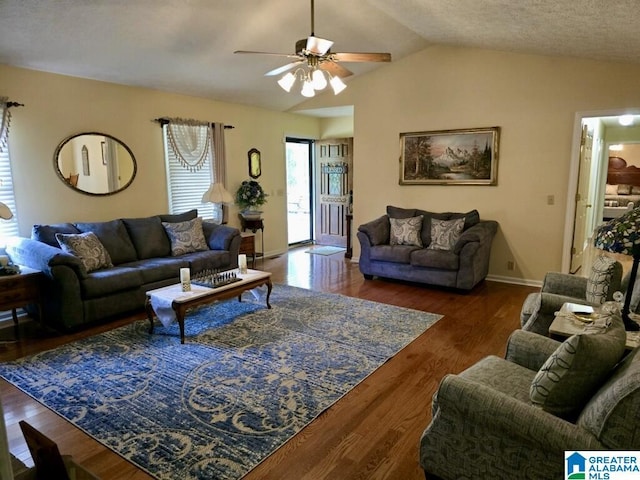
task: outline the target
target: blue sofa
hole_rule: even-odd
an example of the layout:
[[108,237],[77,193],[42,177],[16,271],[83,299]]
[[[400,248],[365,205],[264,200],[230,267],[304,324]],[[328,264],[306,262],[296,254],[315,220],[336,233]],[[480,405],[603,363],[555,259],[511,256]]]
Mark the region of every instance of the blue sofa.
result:
[[[388,206],[386,215],[359,226],[357,235],[361,248],[359,267],[365,278],[370,279],[375,276],[453,288],[466,291],[470,290],[485,278],[488,272],[492,241],[497,231],[498,223],[492,220],[481,220],[477,209],[466,213],[436,213],[418,209],[411,209]],[[448,221],[464,218],[457,240],[449,249],[433,248],[432,227],[433,220]],[[422,217],[418,222],[417,244],[391,244],[391,222],[395,219],[415,219]]]
[[[177,224],[194,220],[197,216],[197,211],[193,210],[179,215],[158,215],[144,218],[118,219],[106,222],[84,223],[65,223],[50,225],[34,225],[31,238],[18,237],[8,240],[7,251],[14,263],[42,271],[46,278],[42,287],[42,322],[59,330],[73,330],[90,323],[107,319],[144,308],[146,291],[179,282],[179,268],[189,268],[194,272],[209,269],[221,269],[236,268],[241,239],[239,229],[202,221],[202,230],[206,243],[201,250],[179,255],[172,251],[172,244],[162,222]],[[93,232],[107,251],[113,266],[89,271],[78,256],[67,253],[61,249],[55,233],[77,234]],[[33,305],[26,307],[30,314],[37,317],[38,311]]]

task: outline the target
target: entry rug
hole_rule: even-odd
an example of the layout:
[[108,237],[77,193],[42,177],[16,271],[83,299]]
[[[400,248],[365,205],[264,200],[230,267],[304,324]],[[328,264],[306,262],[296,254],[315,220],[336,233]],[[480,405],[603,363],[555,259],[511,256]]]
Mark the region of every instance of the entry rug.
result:
[[346,251],[346,249],[341,247],[327,246],[317,246],[319,247],[314,247],[305,251],[306,253],[319,255],[328,256],[339,253],[342,253]]
[[320,293],[276,284],[270,297],[271,311],[260,296],[245,292],[242,303],[234,299],[206,306],[189,313],[185,322],[186,343],[181,345],[177,323],[165,328],[157,321],[153,335],[148,333],[148,321],[142,321],[10,363],[0,364],[0,375],[125,458],[158,479],[239,479],[385,362],[442,317],[442,316],[333,294]]

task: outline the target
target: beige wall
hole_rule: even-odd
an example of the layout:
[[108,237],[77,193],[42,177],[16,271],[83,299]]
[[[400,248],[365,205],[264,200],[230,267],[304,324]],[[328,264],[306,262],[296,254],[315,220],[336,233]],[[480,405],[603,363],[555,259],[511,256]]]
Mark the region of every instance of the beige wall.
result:
[[[284,144],[285,135],[319,139],[320,131],[319,120],[315,118],[125,86],[44,73],[0,65],[0,95],[7,95],[10,100],[24,103],[25,107],[12,109],[13,117],[10,139],[10,146],[20,231],[21,235],[29,235],[32,224],[71,221],[99,221],[122,217],[134,217],[163,213],[168,211],[163,147],[161,129],[153,119],[165,116],[222,122],[237,127],[226,132],[229,189],[233,194],[241,181],[248,178],[247,151],[254,146],[262,152],[262,175],[259,180],[271,198],[265,206],[265,249],[267,253],[282,252],[287,249]],[[70,135],[89,131],[103,132],[118,138],[131,148],[139,165],[137,175],[131,186],[122,192],[111,196],[97,197],[83,195],[65,186],[53,169],[53,155],[58,143]],[[237,207],[232,206],[230,224],[238,226]]]
[[[246,177],[246,151],[253,146],[262,151],[263,175],[259,180],[272,195],[265,209],[267,254],[286,249],[286,203],[284,195],[284,137],[327,138],[354,134],[354,226],[383,214],[386,205],[415,206],[435,211],[478,209],[483,218],[498,220],[500,229],[492,250],[491,277],[539,282],[547,271],[561,269],[565,216],[576,112],[604,111],[626,107],[640,107],[640,66],[449,47],[432,47],[353,80],[341,95],[323,95],[301,105],[301,109],[354,105],[354,119],[319,119],[147,90],[0,66],[0,93],[27,105],[14,110],[11,144],[21,232],[27,235],[32,224],[71,220],[104,220],[122,216],[142,216],[166,211],[165,177],[160,129],[152,119],[162,116],[177,116],[224,122],[238,127],[227,134],[231,191]],[[502,127],[497,186],[398,186],[399,133],[404,132],[494,126]],[[59,141],[74,133],[93,130],[111,134],[128,144],[138,159],[138,176],[130,188],[114,196],[98,198],[83,196],[66,187],[54,174],[52,155]],[[515,261],[515,271],[507,270],[507,261]],[[555,205],[547,205],[547,196],[554,195]],[[234,209],[231,219],[237,223]]]
[[[467,211],[477,207],[482,218],[498,220],[500,228],[493,247],[490,271],[491,277],[539,282],[547,271],[561,270],[566,204],[576,113],[640,106],[640,91],[637,80],[640,76],[640,66],[449,47],[431,47],[350,82],[348,88],[339,96],[324,95],[305,103],[301,108],[335,107],[341,104],[354,106],[354,226],[382,215],[389,204],[438,211]],[[398,186],[399,133],[404,132],[501,126],[497,186]],[[507,270],[507,261],[515,261],[515,271]],[[547,205],[548,195],[554,195],[554,205]],[[354,256],[359,255],[359,245],[355,244]]]

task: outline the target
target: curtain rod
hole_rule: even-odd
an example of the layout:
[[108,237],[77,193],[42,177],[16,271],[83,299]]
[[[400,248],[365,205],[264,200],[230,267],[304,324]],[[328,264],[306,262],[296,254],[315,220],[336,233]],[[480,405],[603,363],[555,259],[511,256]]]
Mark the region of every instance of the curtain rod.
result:
[[24,106],[24,104],[16,102],[10,101],[9,102],[5,102],[7,103],[5,104],[7,108],[16,107],[20,107]]
[[[154,119],[154,121],[160,123],[161,127],[167,124],[171,123],[170,119],[163,117],[159,118]],[[231,125],[224,125],[224,129],[234,129],[235,127]],[[215,122],[211,122],[211,126],[213,127]]]

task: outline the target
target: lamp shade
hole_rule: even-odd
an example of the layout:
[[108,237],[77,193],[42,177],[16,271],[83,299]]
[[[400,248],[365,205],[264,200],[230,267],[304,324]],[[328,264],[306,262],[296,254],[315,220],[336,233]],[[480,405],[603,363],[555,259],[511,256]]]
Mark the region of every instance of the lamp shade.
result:
[[232,195],[227,191],[222,183],[213,183],[210,187],[204,194],[202,198],[202,202],[205,203],[209,202],[218,204],[227,203],[233,203],[234,199]]
[[9,207],[5,204],[1,202],[0,203],[0,218],[5,219],[7,220],[12,218],[13,214]]
[[636,208],[621,216],[603,224],[597,229],[594,241],[595,247],[599,249],[614,253],[618,253],[631,256],[640,253],[640,208]]

